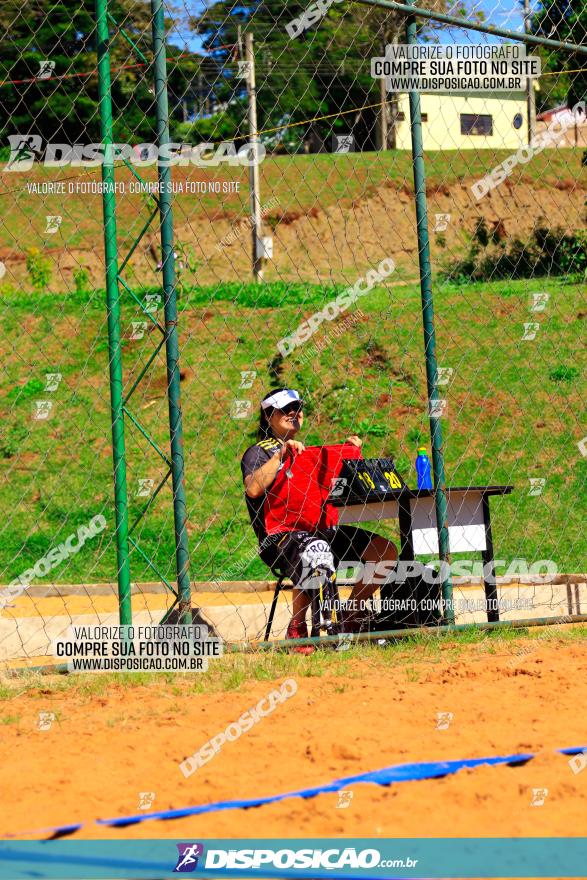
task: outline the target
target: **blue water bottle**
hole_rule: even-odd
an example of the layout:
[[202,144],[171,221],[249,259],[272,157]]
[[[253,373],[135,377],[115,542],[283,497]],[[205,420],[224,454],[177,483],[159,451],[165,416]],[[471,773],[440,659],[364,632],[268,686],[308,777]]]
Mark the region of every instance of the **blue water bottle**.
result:
[[433,489],[430,462],[424,447],[420,447],[418,450],[418,455],[415,464],[417,475],[417,489]]

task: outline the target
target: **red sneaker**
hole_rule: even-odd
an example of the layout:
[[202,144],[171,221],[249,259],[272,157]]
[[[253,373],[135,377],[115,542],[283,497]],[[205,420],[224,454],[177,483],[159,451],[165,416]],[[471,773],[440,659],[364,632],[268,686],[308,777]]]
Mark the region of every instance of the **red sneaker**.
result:
[[[286,639],[308,638],[308,631],[306,623],[299,623],[292,620],[288,626],[286,632]],[[292,653],[307,655],[314,653],[316,649],[313,645],[302,645],[290,649]]]

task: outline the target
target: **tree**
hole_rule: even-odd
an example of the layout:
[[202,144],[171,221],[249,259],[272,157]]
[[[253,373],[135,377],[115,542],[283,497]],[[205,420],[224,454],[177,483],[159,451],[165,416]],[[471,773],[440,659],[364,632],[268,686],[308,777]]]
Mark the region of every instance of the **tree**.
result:
[[[543,58],[543,70],[548,72],[561,71],[561,75],[555,79],[548,76],[547,99],[541,102],[545,105],[541,109],[566,101],[570,107],[587,98],[587,77],[585,55],[560,49],[545,49],[541,51]],[[584,46],[587,41],[587,5],[584,0],[541,0],[539,8],[531,20],[531,29],[534,34]],[[583,70],[579,74],[573,71]]]
[[[101,141],[99,116],[95,13],[94,0],[2,0],[0,7],[0,144],[5,147],[8,134],[38,134],[46,141],[69,144]],[[111,43],[112,91],[115,140],[122,142],[151,141],[155,133],[154,101],[150,70],[143,64],[120,33]],[[109,11],[149,60],[152,56],[151,39],[151,10],[149,0],[109,0]],[[187,75],[192,75],[198,63],[196,55],[169,64],[170,89],[182,95]],[[48,78],[39,78],[42,62],[48,62]],[[179,56],[179,48],[169,47],[170,56]]]
[[[325,16],[292,39],[285,26],[304,14],[310,4],[296,0],[243,0],[236,5],[233,0],[220,0],[191,20],[192,27],[205,38],[204,46],[219,65],[225,65],[232,75],[226,74],[217,87],[227,95],[238,94],[242,87],[230,65],[237,56],[244,57],[239,46],[239,33],[249,29],[254,33],[257,77],[258,121],[260,130],[271,129],[287,118],[289,124],[288,133],[299,132],[298,141],[312,130],[324,139],[333,131],[353,131],[364,146],[373,145],[378,107],[362,111],[356,109],[379,102],[379,82],[371,77],[367,59],[381,55],[385,44],[403,35],[405,20],[401,13],[356,5],[332,5]],[[448,7],[448,0],[422,0],[421,6],[443,10]],[[326,116],[332,117],[307,126],[291,127],[296,122]],[[244,131],[246,119],[243,111],[238,123]]]

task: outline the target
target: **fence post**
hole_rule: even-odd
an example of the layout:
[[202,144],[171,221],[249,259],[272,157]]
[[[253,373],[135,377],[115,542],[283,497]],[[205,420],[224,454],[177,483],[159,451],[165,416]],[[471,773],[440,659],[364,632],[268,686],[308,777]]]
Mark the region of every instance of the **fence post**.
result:
[[123,403],[123,382],[120,319],[120,294],[118,280],[118,267],[116,209],[113,145],[113,132],[108,15],[108,0],[95,0],[97,35],[99,111],[102,143],[106,146],[101,173],[104,186],[102,196],[104,227],[105,270],[109,359],[109,368],[115,504],[115,532],[117,559],[117,572],[120,625],[132,624],[130,568],[128,534],[127,476]]
[[[527,77],[526,82],[527,104],[527,130],[528,144],[532,144],[535,135],[536,127],[536,113],[534,85],[532,78]],[[526,34],[531,34],[531,25],[532,15],[530,7],[530,0],[524,0],[524,29]]]
[[258,144],[259,140],[257,124],[256,89],[255,64],[253,45],[253,36],[252,32],[246,32],[245,39],[248,103],[249,129],[249,138],[253,153],[253,161],[250,167],[250,204],[252,228],[252,264],[255,281],[263,281],[262,259],[259,255],[259,250],[261,235],[261,210],[258,153]]
[[[435,501],[439,546],[439,559],[444,562],[450,563],[446,489],[445,480],[441,421],[436,409],[438,397],[436,349],[428,224],[425,172],[423,149],[420,94],[412,90],[409,95],[414,186],[415,191],[419,264],[427,383],[427,392],[435,490]],[[447,624],[454,624],[454,614],[452,580],[449,572],[442,580],[442,595],[444,602],[444,616]],[[407,20],[407,44],[416,44],[416,18],[410,15]]]
[[[165,323],[165,336],[172,480],[178,597],[178,611],[180,623],[192,624],[186,499],[183,426],[181,404],[178,329],[177,296],[173,234],[171,182],[171,171],[169,161],[158,157],[159,205]],[[157,147],[170,143],[165,42],[165,24],[163,0],[151,0],[154,80],[156,101]]]

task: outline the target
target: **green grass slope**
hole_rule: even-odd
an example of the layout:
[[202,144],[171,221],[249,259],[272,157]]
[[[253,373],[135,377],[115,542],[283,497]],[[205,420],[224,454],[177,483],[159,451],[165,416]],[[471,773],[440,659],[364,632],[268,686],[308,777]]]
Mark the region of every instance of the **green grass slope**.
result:
[[[284,360],[277,355],[276,342],[336,295],[334,288],[279,284],[260,287],[232,285],[184,292],[180,304],[181,362],[192,579],[262,577],[267,572],[258,559],[242,496],[239,462],[243,450],[254,441],[258,400],[275,383],[299,387],[308,402],[303,438],[308,443],[337,442],[353,431],[364,436],[366,456],[393,455],[410,485],[416,484],[413,462],[418,444],[429,445],[419,287],[412,285],[376,288],[348,311],[356,318],[348,331],[334,334],[336,323],[324,323],[312,340]],[[560,571],[585,571],[584,511],[586,464],[577,445],[586,433],[581,388],[585,310],[584,287],[576,280],[547,280],[434,286],[439,366],[453,369],[451,383],[443,388],[449,409],[443,424],[448,485],[513,483],[515,493],[492,501],[496,558],[555,561]],[[0,394],[0,459],[4,476],[0,552],[0,582],[7,583],[97,514],[104,513],[108,528],[50,573],[45,582],[113,581],[116,570],[109,412],[107,332],[103,291],[59,296],[11,293],[6,301]],[[162,449],[168,450],[164,362],[160,353],[128,404],[131,411]],[[134,533],[142,548],[172,580],[174,563],[171,493],[165,486]],[[138,494],[144,480],[158,480],[166,471],[158,454],[131,423],[127,422],[128,483],[131,520],[149,499]],[[132,324],[145,319],[128,301],[123,310],[125,385],[129,389],[161,336],[156,325],[134,340]],[[136,553],[132,556],[132,580],[153,579],[154,575]],[[530,312],[532,292],[551,294],[544,313]],[[251,412],[245,419],[230,416],[235,400],[250,400]],[[32,418],[38,399],[54,404],[47,420]],[[46,374],[58,372],[64,377],[56,391],[46,391]],[[540,323],[535,340],[522,341],[525,322]],[[531,477],[547,480],[541,496],[529,495]],[[242,389],[242,371],[255,371],[252,387]],[[395,535],[395,523],[379,524],[387,534]],[[321,351],[309,350],[318,341]]]

